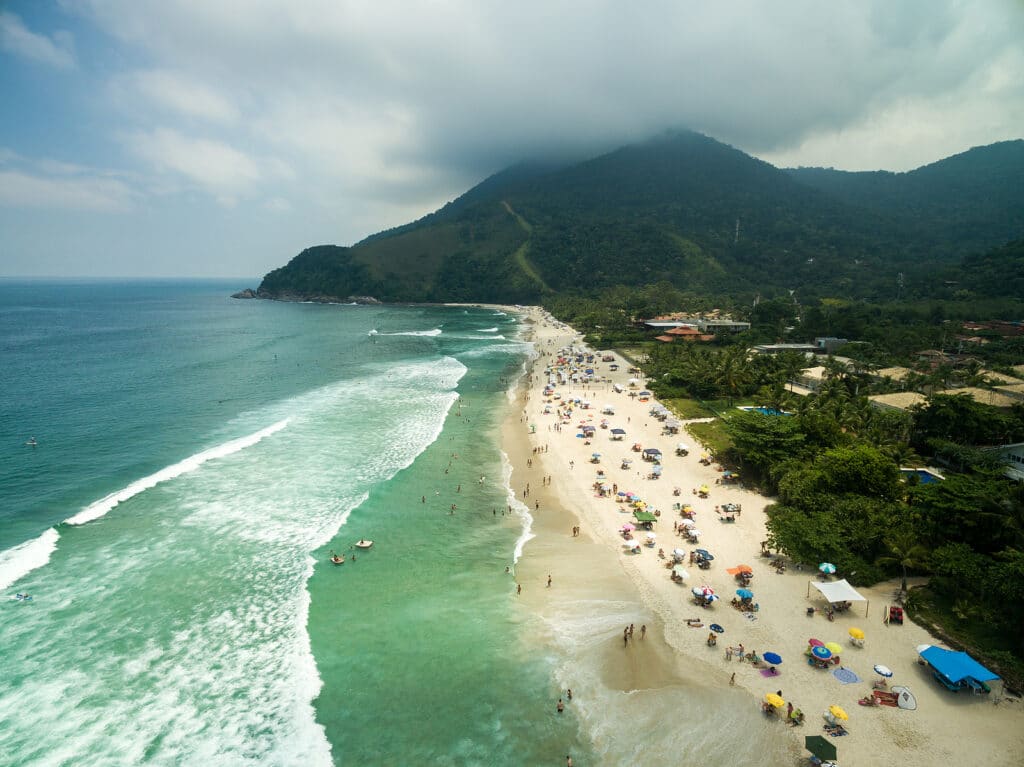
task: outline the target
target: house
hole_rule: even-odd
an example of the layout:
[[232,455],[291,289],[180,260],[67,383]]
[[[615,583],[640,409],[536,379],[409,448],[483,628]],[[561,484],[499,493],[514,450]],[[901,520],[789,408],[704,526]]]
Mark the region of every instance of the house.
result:
[[819,337],[814,340],[818,351],[827,354],[833,354],[838,348],[850,342],[847,339],[834,337]]
[[892,367],[880,369],[874,372],[873,376],[877,379],[888,379],[895,383],[903,383],[912,372],[909,368],[898,367]]
[[936,393],[947,395],[965,395],[970,396],[978,403],[1001,408],[1007,408],[1011,407],[1015,404],[1019,404],[1020,400],[999,391],[979,388],[977,387],[962,387],[964,388],[947,389]]
[[987,383],[995,385],[1011,385],[1024,384],[1024,380],[998,372],[985,370],[981,372]]
[[1009,478],[1019,482],[1024,481],[1024,443],[1016,443],[992,448],[993,451],[997,452],[1005,465],[1005,475]]
[[1018,384],[998,386],[994,387],[994,390],[1014,399],[1024,402],[1024,381]]
[[814,354],[817,350],[817,346],[813,344],[789,343],[780,343],[776,344],[763,344],[752,346],[752,352],[760,354],[776,354],[788,351],[794,351],[799,353]]
[[794,383],[809,390],[811,392],[815,392],[819,391],[823,383],[828,378],[828,372],[824,365],[803,369]]
[[927,401],[925,396],[917,392],[898,392],[898,393],[875,395],[869,396],[868,399],[873,406],[881,410],[892,409],[905,411],[914,406],[919,404],[923,404]]
[[697,320],[697,329],[706,334],[731,333],[742,332],[750,329],[751,325],[749,322],[734,321],[727,319],[705,318],[701,318]]

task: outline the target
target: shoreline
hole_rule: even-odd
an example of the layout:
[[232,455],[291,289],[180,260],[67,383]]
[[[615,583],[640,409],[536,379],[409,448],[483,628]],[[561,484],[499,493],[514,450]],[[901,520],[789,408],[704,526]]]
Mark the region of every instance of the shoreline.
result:
[[[841,764],[873,764],[896,758],[904,765],[927,767],[946,760],[979,763],[1024,753],[1022,706],[1011,698],[998,707],[985,699],[947,693],[917,665],[916,645],[939,643],[909,618],[902,626],[882,625],[883,608],[895,587],[893,581],[858,590],[870,601],[828,622],[819,611],[809,618],[805,609],[824,605],[807,594],[816,571],[792,567],[778,575],[760,555],[768,498],[738,487],[717,485],[718,472],[699,463],[701,448],[686,434],[666,436],[648,410],[657,400],[644,403],[612,390],[610,382],[558,385],[550,416],[544,413],[545,355],[571,343],[582,348],[581,336],[537,307],[514,307],[526,325],[521,340],[532,342],[537,356],[528,361],[502,430],[502,448],[511,466],[510,488],[529,505],[534,524],[515,574],[522,587],[521,606],[549,626],[555,613],[574,614],[573,603],[602,599],[637,614],[629,622],[648,625],[644,643],[634,639],[627,663],[623,663],[621,618],[605,631],[608,651],[601,682],[625,692],[679,685],[704,688],[710,694],[728,692],[730,704],[755,712],[761,724],[780,731],[788,754],[805,757],[803,736],[823,734],[822,712],[835,703],[848,713],[847,736],[829,739],[839,750]],[[622,489],[636,492],[661,514],[656,524],[657,546],[626,555],[619,527],[632,518],[613,497],[597,497],[592,488],[598,467]],[[887,665],[896,673],[890,682],[908,686],[918,698],[918,710],[858,706],[858,698],[870,694],[874,663]],[[802,652],[809,636],[842,644],[842,668],[855,671],[857,683],[841,684],[830,671],[807,666]],[[673,583],[657,548],[691,550],[697,544],[716,556],[707,572],[689,565],[685,586]],[[737,585],[724,569],[743,563],[753,567],[752,589],[761,609],[752,615],[738,612],[728,603]],[[790,728],[759,712],[764,694],[780,689],[807,716],[803,726]],[[782,656],[778,677],[766,678],[749,663],[725,660],[724,647],[742,642],[747,650],[772,651]],[[638,459],[626,472],[619,465],[634,442],[663,450],[663,478],[653,481],[637,471],[650,465]],[[692,503],[702,538],[692,545],[673,535],[674,503]],[[591,418],[596,427],[603,418],[627,431],[624,442],[610,442],[608,431],[598,428],[592,440],[577,439],[576,423]],[[557,406],[571,397],[590,398],[591,409],[576,409],[561,431],[555,430]],[[690,600],[690,586],[710,584],[723,599],[705,610]],[[687,627],[687,617],[724,626],[716,648],[706,646],[708,631]],[[714,508],[726,502],[741,503],[742,511],[733,524],[718,521]],[[622,369],[612,374],[598,360],[595,374],[626,386],[628,365],[617,359]],[[864,648],[851,647],[847,631],[858,626],[868,635]],[[679,441],[691,444],[688,457],[675,456],[671,448]],[[699,499],[690,492],[705,483],[711,490],[709,499]],[[591,451],[603,453],[599,466],[589,463]],[[601,416],[603,404],[614,404],[615,415]],[[729,687],[732,674],[742,695]],[[528,481],[531,495],[521,496]],[[545,586],[549,570],[554,584]]]

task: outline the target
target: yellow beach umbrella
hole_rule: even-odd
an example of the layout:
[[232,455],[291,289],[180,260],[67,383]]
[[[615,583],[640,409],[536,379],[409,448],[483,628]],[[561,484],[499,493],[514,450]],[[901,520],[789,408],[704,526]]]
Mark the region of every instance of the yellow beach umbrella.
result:
[[824,646],[834,654],[832,655],[837,655],[841,654],[843,650],[842,646],[835,642],[827,642]]
[[837,719],[845,721],[849,719],[847,714],[840,706],[836,705],[830,705],[829,712]]
[[850,637],[859,640],[864,640],[865,636],[864,632],[860,629],[855,627],[851,627],[848,632]]
[[765,699],[768,703],[777,708],[784,706],[786,702],[782,697],[774,693],[769,693],[765,695]]

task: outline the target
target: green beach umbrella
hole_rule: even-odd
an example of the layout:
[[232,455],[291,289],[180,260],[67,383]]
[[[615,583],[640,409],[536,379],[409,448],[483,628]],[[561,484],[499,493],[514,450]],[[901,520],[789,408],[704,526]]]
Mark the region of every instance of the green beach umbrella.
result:
[[805,736],[805,748],[818,758],[824,760],[835,760],[837,756],[837,750],[834,744],[830,742],[821,736]]

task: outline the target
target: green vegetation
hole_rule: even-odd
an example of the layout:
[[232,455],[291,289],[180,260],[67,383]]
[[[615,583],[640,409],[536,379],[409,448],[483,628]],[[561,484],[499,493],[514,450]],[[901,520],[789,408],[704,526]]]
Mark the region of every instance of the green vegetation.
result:
[[[821,169],[783,171],[700,134],[677,132],[563,167],[518,165],[492,176],[440,210],[414,223],[374,235],[350,248],[311,248],[265,278],[260,290],[264,296],[367,295],[391,301],[449,301],[552,302],[602,298],[624,287],[651,294],[637,306],[652,307],[673,293],[689,298],[732,296],[746,306],[756,296],[788,298],[791,290],[806,307],[833,296],[875,301],[940,299],[965,300],[1020,299],[1019,280],[999,280],[1000,263],[1020,260],[1020,249],[988,259],[974,255],[1024,235],[1024,141],[1008,142],[979,148],[906,174],[847,174]],[[624,324],[637,315],[621,300],[608,306],[625,309]],[[600,324],[614,335],[620,323],[605,315]],[[957,265],[967,255],[975,258],[962,269]]]

